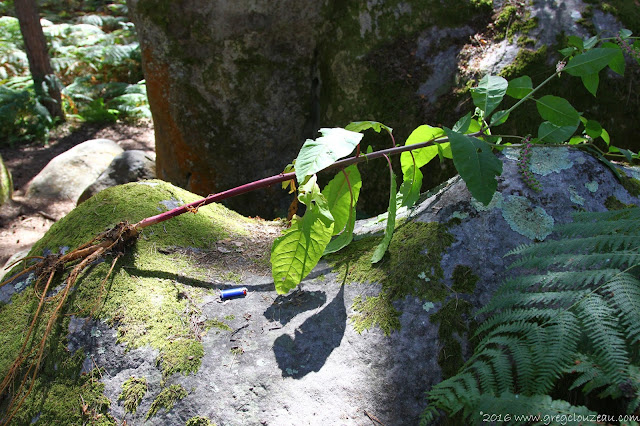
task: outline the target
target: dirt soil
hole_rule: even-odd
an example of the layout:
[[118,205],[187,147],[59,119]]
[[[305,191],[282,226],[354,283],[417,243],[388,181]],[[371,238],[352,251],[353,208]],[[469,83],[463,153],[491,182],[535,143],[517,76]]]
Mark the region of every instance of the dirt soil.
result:
[[125,150],[137,149],[149,151],[154,151],[154,133],[151,123],[143,123],[135,126],[123,124],[101,125],[83,125],[74,129],[69,124],[62,126],[53,133],[48,144],[37,143],[18,145],[12,147],[0,146],[0,154],[13,177],[14,193],[12,200],[0,207],[0,269],[13,254],[30,248],[36,241],[40,239],[53,223],[63,217],[75,207],[75,200],[66,200],[55,202],[31,197],[27,200],[25,193],[29,182],[56,156],[85,141],[100,138],[111,139]]

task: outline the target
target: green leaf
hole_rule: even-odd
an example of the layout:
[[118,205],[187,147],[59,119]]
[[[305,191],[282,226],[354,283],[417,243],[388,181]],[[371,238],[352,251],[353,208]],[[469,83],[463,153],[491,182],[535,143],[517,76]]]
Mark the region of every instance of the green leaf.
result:
[[598,36],[594,36],[590,38],[585,40],[584,43],[584,49],[587,50],[591,49],[592,48],[597,44],[598,40]]
[[610,137],[607,131],[603,127],[602,131],[601,135],[600,135],[604,142],[608,145],[610,144]]
[[536,100],[536,102],[538,111],[542,118],[558,126],[573,126],[579,123],[580,114],[578,112],[566,99],[550,95],[548,95]]
[[454,164],[458,172],[466,184],[473,197],[485,205],[489,204],[497,187],[497,182],[495,178],[502,173],[502,163],[491,151],[490,145],[476,138],[461,134],[445,128],[450,141],[453,157]]
[[623,40],[628,38],[633,34],[631,30],[625,29],[624,28],[620,30],[619,33],[620,36]]
[[[440,128],[436,128],[426,125],[421,125],[412,132],[404,145],[410,145],[436,139],[445,135],[444,131]],[[436,145],[431,145],[429,146],[412,151],[414,156],[417,168],[421,168],[434,158],[438,153],[438,149]],[[401,164],[403,175],[414,164],[410,152],[403,152],[401,155]]]
[[495,113],[491,116],[490,125],[491,126],[498,126],[505,123],[507,120],[509,116],[509,114],[507,110],[500,110]]
[[585,124],[585,133],[589,136],[594,139],[598,137],[602,134],[603,129],[601,125],[596,121],[592,120],[588,120]]
[[622,50],[617,44],[609,42],[602,43],[602,47],[617,49],[618,50],[618,54],[614,56],[608,64],[612,71],[622,76],[623,76],[625,71],[626,63]]
[[276,289],[279,294],[284,294],[296,287],[311,271],[316,266],[332,236],[333,222],[328,227],[315,210],[310,208],[302,218],[296,217],[292,220],[291,227],[283,232],[283,235],[275,240],[272,246],[271,255],[272,274]]
[[508,84],[507,95],[516,99],[521,99],[528,95],[533,89],[532,81],[530,77],[526,75],[512,80]]
[[390,165],[390,196],[387,220],[387,223],[384,236],[382,240],[376,248],[372,257],[371,263],[378,263],[383,257],[386,252],[392,238],[395,227],[396,211],[396,183],[395,179],[396,177]]
[[614,146],[610,146],[608,152],[611,153],[621,153],[624,155],[628,162],[632,163],[634,155],[635,155],[633,152],[625,149],[616,147]]
[[576,145],[581,144],[588,141],[588,139],[584,137],[580,136],[573,136],[575,137],[571,137],[568,143],[570,144],[568,145]]
[[397,204],[398,208],[403,206],[408,208],[414,205],[420,196],[420,192],[423,179],[423,175],[419,168],[415,168],[412,164],[406,174],[404,174],[404,180],[399,189],[397,199]]
[[453,127],[453,131],[461,133],[464,133],[468,130],[471,123],[472,116],[471,112],[468,112],[468,113],[457,121]]
[[540,124],[538,131],[538,138],[542,141],[548,143],[561,143],[566,141],[573,135],[577,128],[577,125],[573,126],[559,126],[547,121]]
[[597,73],[581,77],[583,84],[588,91],[596,98],[596,94],[599,83],[599,77]]
[[336,252],[340,250],[350,244],[353,238],[353,233],[355,225],[356,217],[354,208],[352,216],[350,215],[345,228],[343,232],[335,238],[329,242],[324,251],[323,254],[324,255]]
[[595,74],[607,66],[612,59],[618,54],[619,49],[605,48],[595,48],[576,56],[569,61],[563,70],[571,75],[580,77]]
[[379,133],[384,129],[391,135],[393,129],[379,122],[373,121],[359,121],[357,122],[352,122],[348,124],[345,128],[345,130],[362,133],[364,131],[368,129],[372,129]]
[[[356,165],[351,165],[342,171],[338,172],[334,178],[323,189],[322,194],[325,198],[334,221],[334,236],[343,231],[351,215],[355,217],[355,208],[359,195],[362,184],[361,177]],[[345,173],[348,177],[348,182],[345,176]]]
[[309,208],[315,210],[321,219],[328,225],[334,222],[334,220],[325,197],[321,192],[319,187],[317,184],[317,175],[313,174],[310,178],[306,180],[304,184],[300,185],[298,191],[298,200]]
[[563,57],[567,57],[572,55],[573,53],[577,51],[578,50],[574,47],[568,47],[560,50],[559,51]]
[[304,144],[299,153],[295,163],[296,171],[296,177],[299,182],[304,182],[307,176],[310,176],[331,165],[337,160],[350,154],[364,136],[360,133],[354,132],[339,128],[323,128],[318,131],[323,135],[315,140],[308,139]]
[[584,50],[584,46],[582,38],[575,36],[569,36],[568,39],[568,46],[572,46],[577,48],[577,49],[581,51]]
[[481,109],[486,117],[499,105],[507,91],[508,85],[507,80],[502,77],[487,75],[481,79],[477,87],[471,89],[472,98],[475,106]]

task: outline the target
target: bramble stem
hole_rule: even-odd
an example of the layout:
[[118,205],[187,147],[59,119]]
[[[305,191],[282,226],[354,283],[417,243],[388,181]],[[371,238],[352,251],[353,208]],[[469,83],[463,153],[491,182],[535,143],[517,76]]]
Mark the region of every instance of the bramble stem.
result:
[[[283,173],[248,183],[222,192],[210,195],[205,198],[173,209],[155,216],[143,219],[133,226],[138,231],[149,226],[156,224],[211,203],[234,197],[239,195],[289,180],[295,179],[295,172]],[[444,137],[415,144],[394,147],[361,155],[357,157],[351,157],[340,160],[322,170],[323,171],[339,168],[344,168],[350,165],[385,156],[394,155],[413,150],[425,147],[433,143],[441,143],[449,141],[447,137]],[[468,136],[481,136],[482,132],[476,132]]]

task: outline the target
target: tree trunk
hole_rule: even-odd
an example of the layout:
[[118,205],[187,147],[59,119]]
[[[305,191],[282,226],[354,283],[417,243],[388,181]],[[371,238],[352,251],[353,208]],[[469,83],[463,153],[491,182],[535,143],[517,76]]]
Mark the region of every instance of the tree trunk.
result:
[[16,15],[19,21],[21,31],[24,41],[27,55],[36,93],[40,101],[47,109],[52,117],[57,117],[64,121],[64,113],[62,109],[61,96],[60,91],[56,83],[47,49],[46,40],[42,28],[37,8],[36,0],[16,0],[15,5]]

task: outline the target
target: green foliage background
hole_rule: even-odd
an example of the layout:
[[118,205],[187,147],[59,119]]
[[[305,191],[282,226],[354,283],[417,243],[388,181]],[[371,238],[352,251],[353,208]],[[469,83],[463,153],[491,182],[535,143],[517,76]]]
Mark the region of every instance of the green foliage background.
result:
[[[71,1],[47,1],[40,4],[41,23],[48,43],[52,66],[58,83],[62,87],[63,106],[68,119],[83,122],[101,122],[132,121],[151,118],[142,72],[140,51],[134,26],[126,17],[128,10],[124,0],[118,0],[107,4],[95,1],[81,2]],[[0,13],[7,15],[0,17],[0,143],[9,144],[33,140],[46,141],[50,130],[56,124],[35,94],[18,22],[13,16],[13,4],[3,2]]]

